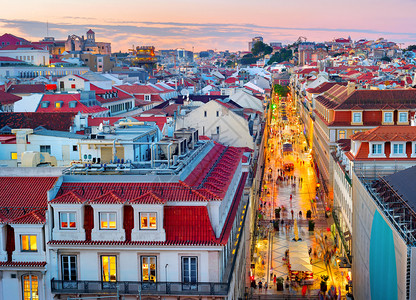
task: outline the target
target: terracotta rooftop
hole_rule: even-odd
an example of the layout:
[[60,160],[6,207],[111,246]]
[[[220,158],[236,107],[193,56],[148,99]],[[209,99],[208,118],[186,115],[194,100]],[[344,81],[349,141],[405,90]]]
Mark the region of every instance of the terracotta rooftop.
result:
[[7,90],[8,93],[20,94],[33,93],[44,93],[45,91],[45,85],[43,84],[20,84],[16,85],[11,85]]
[[13,129],[18,128],[30,128],[34,129],[41,126],[48,130],[69,131],[71,126],[73,126],[73,121],[76,114],[71,112],[55,113],[49,112],[45,113],[41,112],[33,112],[19,113],[2,113],[0,120],[0,128],[3,128],[4,126],[8,126]]
[[0,90],[0,104],[5,105],[14,103],[22,99],[21,97],[14,95],[10,93],[6,93],[6,92]]
[[367,131],[354,134],[351,138],[352,140],[367,141],[416,141],[416,126],[401,126],[397,125],[395,126],[380,126],[376,128]]

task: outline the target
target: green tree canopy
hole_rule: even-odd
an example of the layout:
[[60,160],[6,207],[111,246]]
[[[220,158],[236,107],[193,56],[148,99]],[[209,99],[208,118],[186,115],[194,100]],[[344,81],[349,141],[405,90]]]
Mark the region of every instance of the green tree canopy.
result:
[[407,49],[407,51],[411,51],[416,50],[416,45],[409,45]]
[[269,65],[275,62],[278,63],[280,63],[284,61],[288,61],[293,58],[292,51],[289,49],[283,48],[278,51],[274,53],[268,62],[268,66]]
[[266,44],[261,41],[259,41],[254,44],[252,49],[251,50],[252,54],[255,56],[263,56],[272,53],[273,49],[272,47]]
[[244,55],[240,61],[241,64],[244,65],[248,65],[253,64],[257,62],[257,58],[252,54],[248,54]]
[[286,97],[289,92],[289,88],[287,86],[283,86],[278,84],[276,84],[275,83],[274,88],[275,93],[282,97]]

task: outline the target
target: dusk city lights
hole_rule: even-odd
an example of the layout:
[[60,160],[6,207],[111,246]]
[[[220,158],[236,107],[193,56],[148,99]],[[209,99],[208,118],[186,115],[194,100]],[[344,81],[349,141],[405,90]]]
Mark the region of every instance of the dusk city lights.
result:
[[326,0],[306,1],[239,0],[200,2],[186,0],[122,1],[74,0],[66,4],[48,0],[22,0],[4,4],[0,28],[0,300],[301,300],[416,300],[416,94],[416,2],[412,0],[335,2]]

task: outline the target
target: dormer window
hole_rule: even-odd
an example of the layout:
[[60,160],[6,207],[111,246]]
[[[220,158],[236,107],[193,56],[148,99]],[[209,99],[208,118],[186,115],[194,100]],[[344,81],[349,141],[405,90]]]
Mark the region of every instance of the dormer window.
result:
[[353,123],[362,123],[362,112],[353,112]]
[[373,144],[372,147],[372,154],[374,155],[378,155],[382,154],[382,144]]
[[369,157],[387,157],[385,156],[384,147],[384,142],[370,142],[369,144],[370,154],[369,152]]
[[391,144],[391,156],[399,156],[401,157],[406,156],[405,148],[405,144],[404,142],[398,143],[396,142]]
[[140,229],[143,230],[155,230],[157,229],[156,216],[157,215],[156,212],[151,213],[141,212],[140,214],[139,212],[140,225]]
[[49,105],[49,101],[45,101],[41,102],[41,108],[47,108]]
[[147,101],[151,101],[151,95],[149,94],[145,95],[144,96],[144,100]]
[[386,123],[393,123],[393,112],[384,112],[383,122]]
[[68,230],[69,229],[76,229],[76,213],[74,212],[61,212],[59,213],[60,225],[60,229]]
[[114,212],[101,212],[99,213],[100,225],[100,229],[103,230],[108,230],[117,229],[116,222],[116,213]]
[[407,123],[408,121],[408,113],[406,112],[399,112],[399,123]]

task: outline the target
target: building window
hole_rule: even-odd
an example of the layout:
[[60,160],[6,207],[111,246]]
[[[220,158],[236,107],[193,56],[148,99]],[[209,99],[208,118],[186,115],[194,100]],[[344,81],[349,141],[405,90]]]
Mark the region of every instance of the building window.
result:
[[207,111],[204,111],[204,117],[207,117]]
[[362,116],[361,112],[353,112],[353,123],[361,123],[362,121]]
[[393,121],[393,113],[391,112],[385,112],[384,115],[384,123],[392,123]]
[[61,212],[59,213],[60,223],[60,229],[76,229],[76,213],[74,212]]
[[219,117],[219,111],[216,111],[216,116]]
[[78,149],[77,145],[73,145],[73,151],[78,151]]
[[77,279],[77,257],[74,255],[63,255],[62,254],[61,259],[62,280],[67,281],[76,281]]
[[346,138],[346,134],[345,130],[341,130],[337,133],[339,134],[339,138],[337,139],[345,139]]
[[382,154],[382,144],[372,144],[372,153],[373,155],[377,155]]
[[24,252],[37,252],[37,236],[35,235],[21,235],[21,251]]
[[156,220],[156,213],[139,213],[140,217],[140,229],[151,229],[155,230],[157,229]]
[[216,134],[220,134],[220,128],[218,125],[216,128]]
[[407,123],[408,121],[408,113],[406,112],[399,112],[399,122],[402,123]]
[[24,275],[22,276],[23,292],[23,300],[39,300],[38,285],[38,277],[34,275]]
[[10,155],[11,159],[13,160],[17,160],[17,152],[11,152]]
[[51,154],[51,146],[49,145],[40,145],[40,152],[48,153]]
[[156,282],[156,256],[142,256],[141,259],[142,282]]
[[116,280],[116,256],[112,255],[108,256],[101,256],[102,277],[102,281],[107,282],[115,282]]
[[100,229],[106,229],[104,230],[111,229],[116,229],[116,213],[112,212],[101,212],[99,213],[100,221]]
[[182,278],[183,288],[186,289],[196,289],[196,287],[195,283],[197,283],[197,257],[182,257]]
[[151,101],[151,95],[147,94],[149,95],[145,95],[144,98],[145,101]]
[[75,89],[76,88],[76,84],[71,84],[71,89]]
[[399,155],[404,154],[404,144],[393,144],[393,154],[395,155]]

